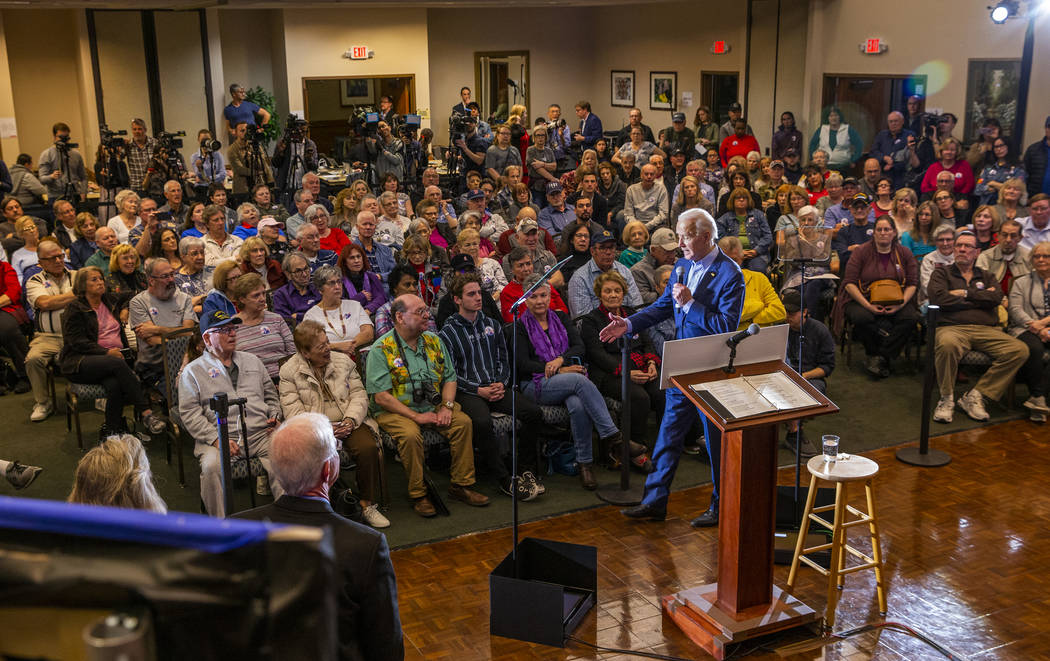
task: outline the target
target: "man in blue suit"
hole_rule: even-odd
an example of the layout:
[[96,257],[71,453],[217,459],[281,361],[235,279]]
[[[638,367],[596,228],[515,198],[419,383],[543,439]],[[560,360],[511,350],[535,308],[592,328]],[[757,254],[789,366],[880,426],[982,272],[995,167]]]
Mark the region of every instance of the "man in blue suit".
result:
[[584,100],[576,104],[575,109],[577,117],[581,120],[580,131],[574,135],[574,140],[582,144],[584,149],[588,149],[593,148],[594,144],[599,138],[603,137],[603,130],[602,123],[599,117],[591,112],[591,106],[589,102]]
[[[742,314],[745,286],[740,267],[717,247],[717,228],[713,218],[702,209],[690,209],[679,216],[677,232],[684,258],[677,260],[673,277],[662,295],[649,306],[626,319],[613,316],[611,323],[601,331],[600,340],[608,342],[628,333],[636,333],[674,316],[677,340],[736,331]],[[694,527],[717,526],[720,476],[721,431],[707,420],[679,390],[671,388],[666,391],[665,410],[653,455],[654,471],[647,477],[644,497],[640,505],[621,511],[627,517],[660,521],[665,519],[670,487],[682,452],[685,435],[698,421],[702,422],[712,471],[713,489],[711,503],[707,511],[692,521]]]

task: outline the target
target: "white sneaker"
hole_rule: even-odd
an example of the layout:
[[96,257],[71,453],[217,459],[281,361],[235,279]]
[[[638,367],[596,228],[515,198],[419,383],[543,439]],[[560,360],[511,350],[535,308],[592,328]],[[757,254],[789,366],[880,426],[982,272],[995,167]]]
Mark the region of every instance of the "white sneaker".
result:
[[1023,404],[1023,406],[1035,412],[1039,412],[1045,414],[1050,412],[1050,408],[1047,407],[1046,401],[1044,396],[1030,396]]
[[39,422],[48,418],[53,412],[53,406],[50,398],[46,403],[42,404],[39,403],[35,404],[30,417],[30,420],[34,422]]
[[963,397],[958,400],[958,405],[965,411],[968,416],[977,421],[984,421],[988,420],[990,416],[986,411],[983,402],[983,395],[975,388],[967,392]]
[[943,423],[951,423],[953,418],[954,404],[954,399],[953,395],[947,395],[941,397],[935,409],[932,420]]
[[266,474],[257,476],[256,489],[256,494],[264,496],[268,496],[272,494],[268,481],[268,477]]
[[363,509],[362,515],[365,522],[370,526],[374,528],[386,528],[391,525],[390,521],[381,513],[379,511],[377,505],[374,503]]

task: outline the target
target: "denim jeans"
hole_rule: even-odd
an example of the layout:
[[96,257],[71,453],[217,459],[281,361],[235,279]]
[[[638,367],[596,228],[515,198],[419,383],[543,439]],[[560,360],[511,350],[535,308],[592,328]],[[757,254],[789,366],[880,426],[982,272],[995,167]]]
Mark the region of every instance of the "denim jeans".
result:
[[604,400],[597,388],[585,375],[577,373],[565,373],[542,379],[540,393],[536,392],[533,381],[522,382],[521,389],[543,405],[565,405],[569,413],[571,431],[575,445],[578,463],[588,464],[593,462],[592,436],[592,428],[596,427],[600,438],[606,438],[616,433],[618,429],[611,418]]

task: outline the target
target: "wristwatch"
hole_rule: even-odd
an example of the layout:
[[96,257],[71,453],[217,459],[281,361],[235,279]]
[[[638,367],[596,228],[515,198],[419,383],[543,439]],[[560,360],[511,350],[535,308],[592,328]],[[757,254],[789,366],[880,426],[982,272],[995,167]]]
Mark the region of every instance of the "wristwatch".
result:
[[451,411],[454,411],[454,402],[450,400],[446,400],[442,405]]

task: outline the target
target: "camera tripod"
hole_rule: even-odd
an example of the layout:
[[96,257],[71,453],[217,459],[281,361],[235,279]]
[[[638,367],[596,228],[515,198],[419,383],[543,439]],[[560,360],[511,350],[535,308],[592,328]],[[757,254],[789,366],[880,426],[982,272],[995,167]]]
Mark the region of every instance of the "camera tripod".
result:
[[290,208],[293,195],[298,187],[297,183],[306,172],[303,154],[305,150],[305,140],[301,138],[297,140],[288,140],[287,145],[291,159],[284,180],[281,185],[280,205]]

